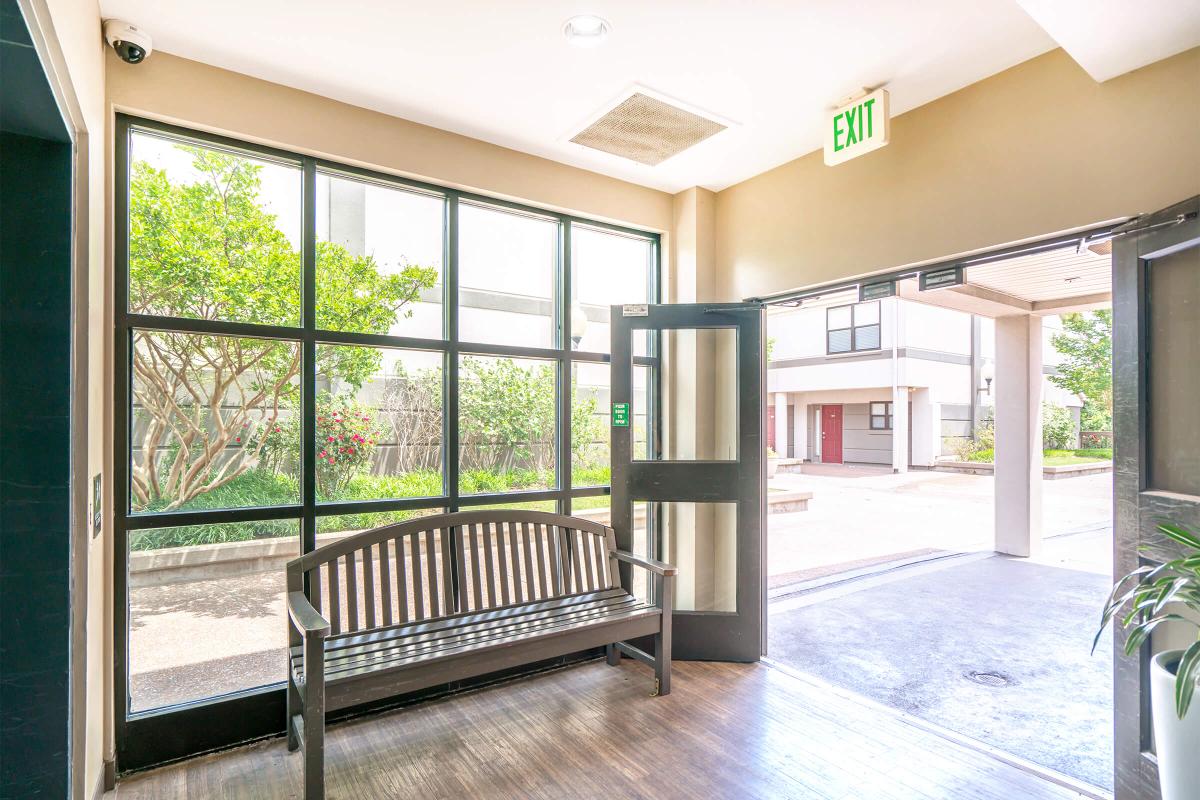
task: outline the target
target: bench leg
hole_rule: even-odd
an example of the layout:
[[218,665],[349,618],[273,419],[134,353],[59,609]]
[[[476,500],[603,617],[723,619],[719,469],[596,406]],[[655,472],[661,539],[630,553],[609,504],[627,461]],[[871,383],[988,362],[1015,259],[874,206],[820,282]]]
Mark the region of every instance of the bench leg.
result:
[[655,663],[656,695],[664,696],[670,693],[671,670],[670,634],[669,627],[666,631],[656,634],[654,638],[654,655]]
[[615,644],[610,644],[605,647],[606,655],[606,660],[608,665],[615,666],[619,665],[621,654]]
[[664,576],[661,587],[660,607],[663,611],[660,624],[660,630],[654,637],[654,658],[657,696],[664,696],[670,693],[671,669],[672,617],[671,611],[674,607],[674,576]]
[[325,687],[323,671],[323,641],[314,638],[305,641],[305,687],[303,719],[304,735],[303,759],[304,763],[304,800],[325,800],[325,782],[324,777],[325,755],[324,739],[325,729]]
[[293,721],[294,717],[302,712],[299,693],[295,685],[294,673],[289,662],[286,701],[286,714],[287,746],[289,752],[295,752],[299,747],[299,742]]

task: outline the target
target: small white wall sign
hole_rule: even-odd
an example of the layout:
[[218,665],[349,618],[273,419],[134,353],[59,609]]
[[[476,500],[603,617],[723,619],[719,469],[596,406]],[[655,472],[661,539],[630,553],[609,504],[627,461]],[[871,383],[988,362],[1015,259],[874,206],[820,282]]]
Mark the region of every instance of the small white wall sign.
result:
[[833,166],[873,151],[888,144],[890,132],[889,97],[887,90],[878,89],[826,113],[824,144],[824,161],[826,165]]

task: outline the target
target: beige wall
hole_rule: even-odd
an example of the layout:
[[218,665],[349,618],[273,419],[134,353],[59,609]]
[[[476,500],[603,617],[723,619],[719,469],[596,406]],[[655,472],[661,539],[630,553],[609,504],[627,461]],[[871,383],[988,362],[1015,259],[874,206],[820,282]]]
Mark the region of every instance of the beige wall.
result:
[[86,371],[75,406],[84,423],[74,426],[76,446],[73,521],[74,583],[80,590],[73,599],[73,764],[72,796],[90,798],[100,785],[106,748],[112,745],[104,723],[108,692],[109,632],[106,582],[111,517],[104,523],[102,537],[92,539],[86,513],[91,489],[90,476],[104,471],[106,413],[106,303],[106,128],[103,44],[98,3],[94,0],[29,0],[24,6],[46,47],[41,56],[49,59],[51,75],[76,136],[76,285],[87,289],[77,297],[75,346],[78,371]]
[[892,268],[1044,235],[1161,208],[1200,192],[1200,49],[1195,49],[1098,85],[1061,50],[1052,51],[894,119],[889,146],[837,167],[825,167],[819,150],[717,194],[717,266],[723,299],[739,299]]
[[108,100],[115,108],[181,124],[379,170],[661,232],[668,231],[672,217],[672,195],[441,130],[160,52],[139,66],[126,65],[109,52],[107,75]]

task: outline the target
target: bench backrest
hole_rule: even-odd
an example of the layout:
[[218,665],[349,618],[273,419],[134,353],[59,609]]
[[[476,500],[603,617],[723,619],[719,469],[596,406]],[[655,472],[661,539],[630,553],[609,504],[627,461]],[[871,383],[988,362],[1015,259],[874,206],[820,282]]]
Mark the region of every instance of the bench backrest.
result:
[[365,531],[321,547],[287,564],[288,591],[303,590],[307,574],[309,601],[330,621],[332,633],[347,633],[583,593],[620,586],[613,530],[593,521],[542,512],[507,510],[486,510],[429,516]]

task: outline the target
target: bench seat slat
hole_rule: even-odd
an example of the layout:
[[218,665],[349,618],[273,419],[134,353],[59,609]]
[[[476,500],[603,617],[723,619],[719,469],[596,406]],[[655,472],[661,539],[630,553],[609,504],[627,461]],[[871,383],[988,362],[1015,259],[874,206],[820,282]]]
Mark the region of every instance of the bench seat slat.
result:
[[570,630],[595,626],[601,624],[655,617],[657,613],[643,609],[635,609],[562,621],[541,628],[511,632],[507,635],[490,635],[484,638],[474,637],[443,640],[420,649],[379,653],[372,657],[350,660],[341,664],[326,665],[325,679],[327,683],[335,683],[344,678],[393,668],[424,661],[435,660],[465,653],[480,652],[504,646],[511,646],[541,638],[549,638]]
[[[552,618],[540,624],[527,623],[526,627],[513,630],[494,630],[480,637],[460,636],[449,636],[409,649],[364,654],[358,658],[326,665],[325,683],[351,679],[355,676],[377,673],[383,670],[401,668],[408,664],[469,652],[489,650],[518,642],[557,635],[563,631],[603,623],[657,616],[660,612],[654,607],[635,604],[619,607],[611,611],[571,616],[561,619]],[[299,674],[303,667],[303,656],[294,656],[293,667]]]
[[[622,588],[585,595],[575,595],[479,612],[471,612],[444,618],[406,624],[383,629],[331,636],[326,641],[326,650],[333,650],[370,644],[376,641],[393,639],[399,636],[414,636],[473,625],[494,623],[519,617],[604,603],[629,596]],[[294,647],[292,652],[300,653],[302,648]]]
[[[421,646],[455,636],[470,636],[481,633],[487,634],[494,631],[510,631],[528,627],[536,627],[567,618],[610,613],[617,610],[634,608],[645,605],[629,595],[596,600],[595,602],[569,605],[542,611],[536,614],[514,614],[505,618],[471,622],[463,621],[463,625],[420,633],[412,633],[404,629],[392,630],[393,636],[386,638],[381,637],[347,647],[338,647],[335,643],[326,647],[326,663],[361,657],[381,650]],[[304,655],[300,648],[294,648],[291,655],[296,659]]]

